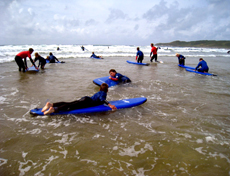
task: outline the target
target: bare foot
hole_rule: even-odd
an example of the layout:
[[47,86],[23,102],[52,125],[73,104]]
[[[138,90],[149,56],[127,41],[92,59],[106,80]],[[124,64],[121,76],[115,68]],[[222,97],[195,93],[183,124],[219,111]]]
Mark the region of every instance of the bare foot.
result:
[[51,107],[52,107],[53,104],[49,102],[47,102],[45,106],[42,108],[41,112],[43,112],[47,110]]
[[54,112],[54,108],[52,107],[50,107],[49,110],[45,111],[44,114],[45,115],[50,114]]

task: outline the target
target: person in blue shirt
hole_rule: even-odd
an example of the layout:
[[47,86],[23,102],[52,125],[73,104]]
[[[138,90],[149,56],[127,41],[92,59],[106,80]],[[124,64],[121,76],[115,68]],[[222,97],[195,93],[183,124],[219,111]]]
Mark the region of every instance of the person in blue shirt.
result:
[[138,63],[142,63],[143,59],[144,59],[144,55],[142,51],[141,52],[138,46],[137,49],[136,59]]
[[102,56],[98,56],[94,54],[96,53],[92,52],[92,55],[89,57],[94,58],[99,58],[103,59]]
[[111,105],[106,99],[107,94],[108,90],[108,86],[106,83],[102,83],[102,84],[100,87],[100,88],[99,92],[98,92],[91,97],[87,96],[85,96],[78,100],[71,102],[59,102],[53,103],[47,102],[45,106],[42,108],[42,112],[46,115],[48,114],[57,112],[62,111],[68,111],[72,110],[85,108],[105,104],[109,106],[112,110],[116,110],[117,109],[115,105]]
[[[194,69],[197,70],[199,72],[204,72],[204,73],[209,71],[209,68],[206,62],[207,61],[204,61],[202,57],[201,59],[200,57],[199,62],[196,68]],[[202,68],[199,68],[200,67]]]
[[36,52],[35,55],[34,63],[38,60],[39,60],[38,69],[41,64],[41,69],[44,69],[46,63],[46,59],[45,59],[42,57]]
[[176,55],[178,58],[179,65],[185,65],[185,57],[183,55],[176,53]]
[[109,71],[110,77],[108,78],[114,81],[118,81],[124,83],[128,83],[132,81],[127,77],[119,73],[117,73],[115,69],[112,69]]
[[50,64],[51,63],[55,63],[55,61],[56,59],[58,63],[59,61],[52,53],[51,51],[50,53],[49,56],[50,54],[49,59]]

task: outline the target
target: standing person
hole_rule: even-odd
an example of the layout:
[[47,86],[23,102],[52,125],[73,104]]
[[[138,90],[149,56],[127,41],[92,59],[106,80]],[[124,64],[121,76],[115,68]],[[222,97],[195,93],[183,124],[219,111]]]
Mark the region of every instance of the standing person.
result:
[[55,61],[56,59],[59,63],[59,61],[52,53],[51,51],[50,53],[49,56],[50,54],[49,59],[50,63],[55,63]]
[[[207,61],[204,61],[202,57],[201,59],[200,57],[199,62],[196,68],[194,69],[197,70],[199,72],[204,72],[205,73],[209,71],[209,68],[206,62]],[[202,68],[199,68],[200,67]]]
[[137,49],[136,59],[138,63],[142,63],[143,59],[144,59],[144,55],[142,51],[141,52],[138,46]]
[[[31,62],[34,66],[37,70],[38,69],[33,61],[31,57],[31,55],[33,52],[34,51],[33,48],[29,48],[29,50],[27,51],[23,51],[19,53],[15,56],[15,60],[19,68],[19,70],[20,72],[22,68],[24,73],[28,68],[27,65],[27,61],[26,59],[28,56]],[[21,60],[24,59],[24,62]]]
[[[151,59],[150,60],[152,62],[155,59],[155,62],[159,62],[157,61],[157,50],[159,49],[157,47],[155,47],[153,43],[151,43],[151,52],[150,52],[150,57]],[[153,55],[153,56],[152,55]],[[151,56],[152,56],[152,57]]]
[[46,59],[45,59],[42,57],[36,52],[35,55],[34,63],[36,63],[37,60],[39,60],[38,69],[41,64],[41,69],[44,69],[46,63]]
[[176,54],[177,58],[178,56],[178,61],[179,65],[185,65],[185,60],[186,58],[184,56],[177,53]]
[[104,104],[104,103],[108,105],[112,110],[116,110],[117,109],[115,105],[111,105],[106,99],[107,94],[108,90],[108,86],[106,83],[102,83],[102,84],[100,87],[100,88],[99,92],[98,92],[91,97],[86,96],[81,98],[81,99],[71,102],[61,102],[53,103],[47,102],[45,106],[43,107],[42,112],[44,112],[45,115],[48,114],[55,112],[54,113],[61,111],[68,111],[72,110],[79,109],[96,106]]
[[118,81],[124,83],[128,83],[132,81],[127,77],[119,73],[117,73],[115,69],[112,69],[109,71],[110,77],[108,78],[114,81]]

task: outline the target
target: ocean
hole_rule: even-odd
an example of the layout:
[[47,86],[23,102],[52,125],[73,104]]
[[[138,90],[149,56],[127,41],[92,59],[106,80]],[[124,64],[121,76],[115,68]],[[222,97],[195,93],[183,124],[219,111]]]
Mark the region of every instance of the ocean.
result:
[[[85,51],[81,51],[81,45],[1,45],[0,50],[0,134],[0,176],[13,175],[25,176],[30,175],[41,176],[50,175],[83,175],[134,175],[138,176],[157,175],[230,175],[230,60],[230,54],[227,54],[228,49],[212,48],[162,47],[158,50],[158,59],[164,63],[149,63],[150,46],[139,46],[145,56],[143,62],[151,64],[147,66],[128,64],[127,60],[135,61],[136,46],[116,45],[84,45]],[[30,109],[43,107],[47,101],[53,102],[62,101],[72,101],[87,95],[91,96],[99,90],[98,86],[93,83],[93,79],[109,75],[109,69],[114,69],[118,72],[129,77],[133,82],[109,88],[107,101],[145,96],[148,102],[136,107],[108,112],[88,114],[45,116],[30,116]],[[66,62],[61,64],[46,64],[45,69],[35,73],[26,73],[18,72],[18,67],[14,60],[15,54],[33,47],[34,53],[38,52],[44,58],[51,52],[61,61]],[[183,68],[178,67],[178,61],[176,53],[186,56],[185,64],[192,67],[197,65],[201,56],[208,64],[210,72],[219,76],[207,76],[188,72]],[[103,57],[102,60],[89,58],[92,52]],[[29,59],[26,64],[30,65]]]

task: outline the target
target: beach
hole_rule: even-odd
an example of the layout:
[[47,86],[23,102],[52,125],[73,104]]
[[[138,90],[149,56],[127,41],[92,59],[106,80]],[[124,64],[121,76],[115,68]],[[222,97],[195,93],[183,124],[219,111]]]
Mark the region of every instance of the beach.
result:
[[[79,46],[53,45],[25,46],[0,46],[0,101],[1,107],[0,126],[1,130],[0,147],[0,175],[84,175],[212,175],[230,175],[230,156],[229,152],[230,142],[230,73],[229,69],[230,58],[225,49],[201,48],[175,48],[165,47],[158,50],[158,59],[164,63],[149,62],[150,46],[143,46],[139,49],[145,52],[144,62],[151,64],[148,66],[143,66],[128,64],[127,60],[135,61],[136,46],[98,46],[86,45],[87,52],[82,52]],[[93,84],[93,79],[109,75],[109,69],[114,69],[118,72],[129,77],[133,82],[109,88],[107,97],[108,101],[146,96],[148,102],[136,107],[101,113],[47,116],[33,116],[29,114],[30,109],[43,107],[47,101],[55,102],[62,101],[72,101],[85,96],[91,96],[99,90],[99,86]],[[44,57],[51,51],[61,61],[66,62],[61,64],[46,64],[45,69],[35,73],[26,73],[18,72],[18,68],[14,60],[15,53],[32,47]],[[206,76],[188,72],[183,68],[178,67],[178,60],[174,53],[180,53],[186,56],[185,64],[192,67],[196,66],[200,57],[207,61],[210,72],[219,76]],[[95,59],[89,58],[93,50],[98,55],[102,55],[104,59]],[[62,50],[56,51],[57,46]],[[31,64],[28,59],[27,64]]]

